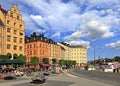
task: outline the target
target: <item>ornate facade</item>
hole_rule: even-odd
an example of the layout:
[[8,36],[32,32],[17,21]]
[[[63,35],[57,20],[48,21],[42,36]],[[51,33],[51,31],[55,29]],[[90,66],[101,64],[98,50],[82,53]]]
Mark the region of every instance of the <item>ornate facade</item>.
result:
[[[14,59],[19,55],[21,54],[24,55],[24,23],[22,19],[22,16],[19,11],[16,5],[14,5],[9,9],[7,10],[3,9],[0,5],[0,20],[5,22],[3,22],[3,26],[0,22],[0,25],[1,35],[3,39],[1,39],[2,45],[3,49],[2,47],[2,51],[1,55],[7,55],[10,59]],[[2,26],[2,29],[1,27]]]

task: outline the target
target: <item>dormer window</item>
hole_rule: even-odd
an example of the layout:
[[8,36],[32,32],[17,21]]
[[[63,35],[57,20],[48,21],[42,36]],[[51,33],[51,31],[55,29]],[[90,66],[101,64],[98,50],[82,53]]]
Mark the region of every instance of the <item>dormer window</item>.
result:
[[10,17],[13,17],[13,13],[10,13]]
[[45,40],[46,42],[46,39]]
[[35,36],[34,39],[35,40],[36,40]]
[[18,21],[20,18],[18,14],[17,17]]
[[43,40],[42,36],[40,39]]
[[16,9],[14,9],[14,12],[16,12]]

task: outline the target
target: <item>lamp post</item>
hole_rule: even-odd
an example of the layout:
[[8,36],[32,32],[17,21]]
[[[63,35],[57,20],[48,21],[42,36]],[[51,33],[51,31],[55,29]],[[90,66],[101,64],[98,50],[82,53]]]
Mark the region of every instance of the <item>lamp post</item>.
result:
[[96,48],[95,50],[96,47],[94,42],[94,69],[95,67],[95,60],[96,58],[95,59],[96,55]]

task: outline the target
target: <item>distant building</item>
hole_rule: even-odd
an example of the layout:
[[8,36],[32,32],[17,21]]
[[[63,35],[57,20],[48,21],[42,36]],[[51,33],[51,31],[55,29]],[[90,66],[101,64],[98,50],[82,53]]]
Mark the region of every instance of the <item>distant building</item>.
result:
[[48,39],[46,37],[45,38],[43,34],[37,35],[34,31],[33,35],[32,33],[30,37],[27,37],[26,35],[25,40],[25,54],[27,58],[27,62],[30,62],[30,59],[33,57],[38,57],[41,62],[42,60],[42,58],[48,58]]
[[65,43],[58,42],[57,44],[60,46],[64,49],[63,53],[64,55],[63,59],[65,60],[69,60],[70,55],[69,57],[70,53],[69,55],[69,45]]
[[70,60],[75,60],[78,64],[83,65],[81,64],[86,64],[87,62],[87,48],[80,46],[70,46],[69,51],[70,53],[69,54]]
[[10,59],[14,59],[21,54],[24,55],[24,23],[22,19],[22,16],[19,11],[16,5],[15,4],[9,9],[7,10],[3,9],[0,5],[0,55],[7,55]]
[[71,60],[76,61],[78,65],[86,64],[87,62],[87,48],[80,46],[71,46],[65,43],[59,42],[60,43],[56,43],[61,46],[65,49],[65,55],[64,59],[67,60]]
[[52,61],[52,59],[56,59],[56,61],[60,61],[58,60],[63,59],[64,55],[64,49],[51,39],[49,39],[48,42],[48,56],[50,60],[51,63]]

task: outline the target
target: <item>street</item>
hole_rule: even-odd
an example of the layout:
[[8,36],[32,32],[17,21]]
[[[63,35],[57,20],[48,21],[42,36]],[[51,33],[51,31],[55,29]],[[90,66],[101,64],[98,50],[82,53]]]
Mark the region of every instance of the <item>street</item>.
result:
[[[47,83],[41,84],[35,84],[31,83],[32,79],[31,81],[31,77],[25,77],[19,78],[13,81],[14,80],[6,81],[3,80],[3,81],[4,82],[0,81],[0,86],[81,86],[79,85],[84,86],[118,86],[120,85],[118,81],[116,80],[119,79],[120,81],[120,75],[118,76],[115,73],[115,76],[113,74],[111,75],[111,73],[105,73],[90,71],[78,70],[73,71],[75,72],[69,71],[70,73],[67,72],[59,74],[51,74],[46,82]],[[114,77],[116,77],[118,78],[115,79],[114,81]],[[102,77],[97,77],[100,76]],[[109,74],[110,76],[108,76]],[[70,74],[71,73],[73,74]],[[111,78],[113,79],[110,79]]]

